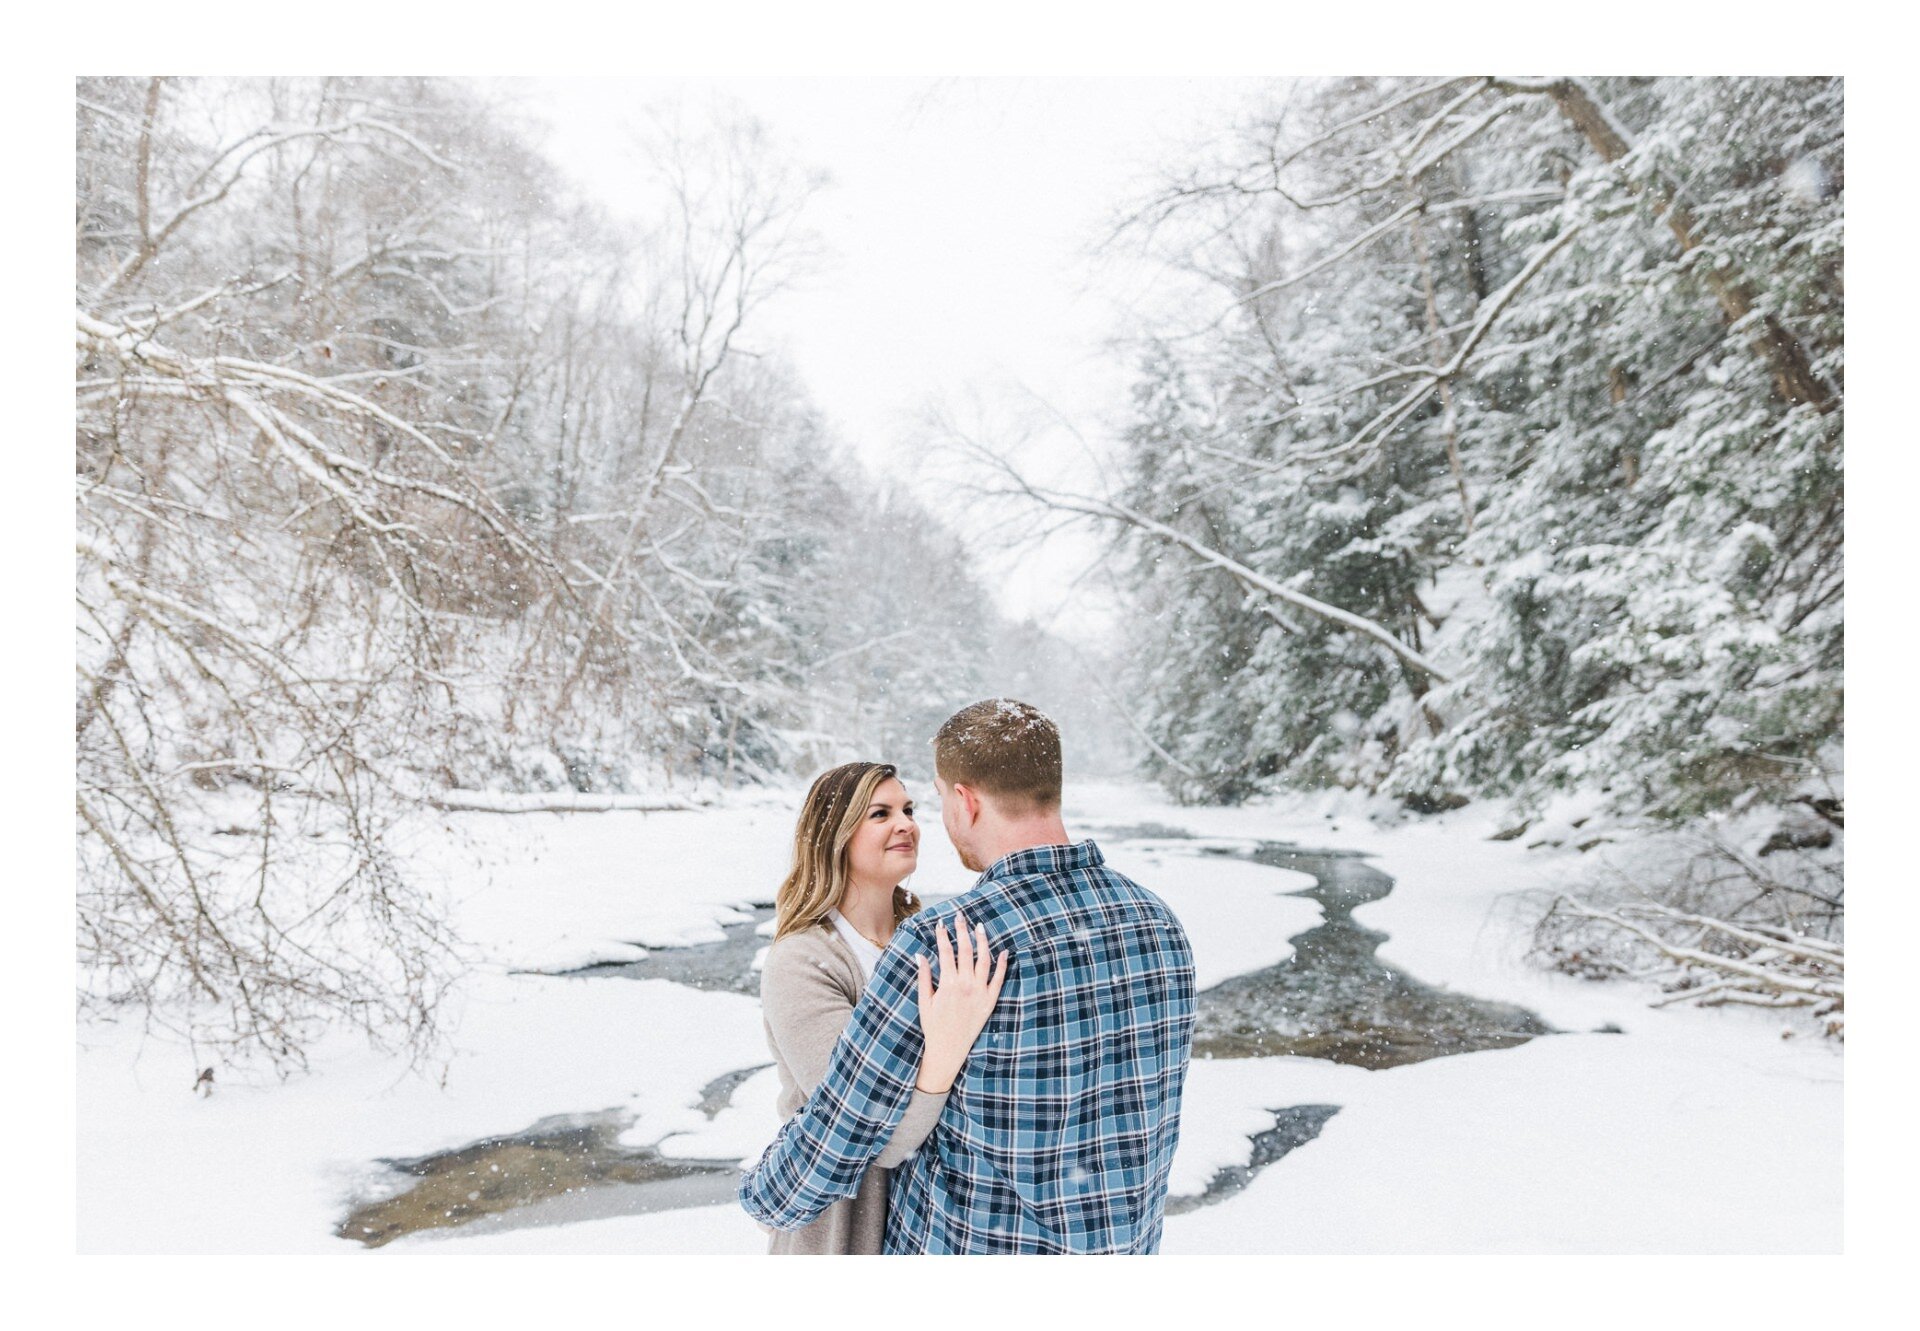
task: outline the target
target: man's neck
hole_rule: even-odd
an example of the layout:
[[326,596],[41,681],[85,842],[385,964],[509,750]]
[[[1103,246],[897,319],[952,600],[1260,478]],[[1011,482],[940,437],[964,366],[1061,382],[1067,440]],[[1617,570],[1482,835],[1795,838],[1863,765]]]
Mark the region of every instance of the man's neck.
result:
[[1041,847],[1070,844],[1062,818],[1056,813],[1008,824],[996,832],[982,848],[987,868],[1010,854]]

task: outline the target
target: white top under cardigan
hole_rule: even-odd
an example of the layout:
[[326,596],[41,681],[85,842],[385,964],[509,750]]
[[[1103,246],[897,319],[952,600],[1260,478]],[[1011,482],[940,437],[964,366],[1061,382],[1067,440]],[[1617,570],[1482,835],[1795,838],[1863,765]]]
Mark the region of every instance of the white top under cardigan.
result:
[[830,911],[830,919],[843,940],[847,943],[859,966],[863,983],[870,983],[875,969],[883,953],[882,949],[874,944],[851,924],[836,908]]

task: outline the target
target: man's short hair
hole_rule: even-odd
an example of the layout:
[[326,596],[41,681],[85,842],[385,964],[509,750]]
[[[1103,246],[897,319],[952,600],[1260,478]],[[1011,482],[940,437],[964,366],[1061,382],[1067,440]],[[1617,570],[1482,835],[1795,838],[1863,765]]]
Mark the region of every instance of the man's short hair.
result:
[[947,784],[965,784],[994,797],[1015,811],[1051,810],[1060,806],[1062,791],[1062,764],[1059,731],[1053,721],[1031,704],[997,697],[977,702],[955,713],[941,726],[933,740],[936,774]]

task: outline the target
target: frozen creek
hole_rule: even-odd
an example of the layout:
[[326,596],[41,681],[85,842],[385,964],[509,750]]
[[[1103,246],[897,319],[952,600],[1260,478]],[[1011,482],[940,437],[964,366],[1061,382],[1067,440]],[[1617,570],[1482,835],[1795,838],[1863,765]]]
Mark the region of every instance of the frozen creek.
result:
[[[1387,936],[1356,923],[1353,910],[1391,894],[1395,881],[1354,851],[1273,841],[1182,846],[1191,836],[1180,829],[1148,824],[1088,827],[1104,845],[1152,844],[1170,853],[1221,856],[1291,873],[1274,875],[1276,891],[1310,900],[1321,908],[1321,922],[1287,940],[1292,952],[1277,964],[1232,976],[1201,991],[1195,1059],[1305,1057],[1376,1070],[1467,1052],[1514,1047],[1555,1029],[1524,1008],[1432,986],[1375,955]],[[341,1219],[337,1236],[373,1247],[428,1230],[500,1231],[724,1204],[734,1196],[737,1160],[667,1158],[649,1147],[621,1143],[632,1117],[615,1108],[547,1117],[518,1132],[423,1156],[383,1159],[379,1185]],[[567,972],[587,984],[659,979],[701,990],[758,994],[753,959],[764,943],[755,930],[772,912],[762,904],[748,918],[724,927],[723,941],[653,951],[639,960],[593,966]],[[1203,1190],[1169,1198],[1169,1215],[1179,1215],[1235,1196],[1263,1169],[1314,1140],[1339,1104],[1274,1105],[1269,1126],[1247,1135],[1246,1163],[1222,1166]],[[727,1107],[733,1091],[763,1065],[738,1068],[702,1088],[699,1110],[710,1120]],[[1313,886],[1291,890],[1292,874],[1306,874]]]

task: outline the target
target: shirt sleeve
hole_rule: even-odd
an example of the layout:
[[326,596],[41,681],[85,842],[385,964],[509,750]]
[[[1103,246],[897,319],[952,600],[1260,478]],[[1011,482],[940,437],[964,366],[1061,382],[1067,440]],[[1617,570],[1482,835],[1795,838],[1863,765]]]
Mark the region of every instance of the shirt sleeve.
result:
[[779,1230],[794,1230],[811,1222],[836,1201],[856,1194],[864,1172],[887,1144],[913,1099],[923,1042],[918,1023],[916,956],[927,949],[918,934],[903,929],[883,956],[828,1059],[825,1074],[798,1113],[787,1122],[755,1166],[744,1175],[738,1192],[742,1206],[755,1220]]

